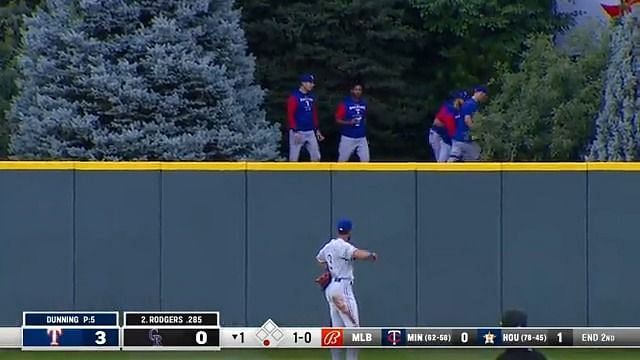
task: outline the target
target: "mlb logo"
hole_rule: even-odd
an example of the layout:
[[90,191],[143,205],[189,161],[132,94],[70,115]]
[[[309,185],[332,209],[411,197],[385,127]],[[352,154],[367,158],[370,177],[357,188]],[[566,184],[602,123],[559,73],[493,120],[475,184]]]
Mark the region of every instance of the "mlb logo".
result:
[[382,329],[381,340],[382,346],[406,346],[406,330],[402,329]]

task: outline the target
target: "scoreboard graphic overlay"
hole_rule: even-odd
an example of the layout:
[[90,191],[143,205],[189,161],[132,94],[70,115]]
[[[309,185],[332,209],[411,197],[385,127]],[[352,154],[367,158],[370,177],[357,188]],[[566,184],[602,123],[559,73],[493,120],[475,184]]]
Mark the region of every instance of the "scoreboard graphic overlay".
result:
[[271,347],[284,348],[388,348],[392,347],[405,348],[640,348],[640,328],[503,328],[499,327],[481,328],[331,328],[280,328],[270,319],[260,328],[221,328],[221,348],[267,348]]
[[21,329],[21,346],[23,350],[120,350],[120,341],[119,312],[23,312],[23,325]]
[[640,348],[640,328],[626,327],[596,328],[506,328],[501,327],[473,328],[456,327],[452,328],[435,327],[431,328],[375,328],[281,327],[272,319],[268,319],[258,327],[220,327],[220,313],[213,311],[187,312],[125,312],[121,315],[116,311],[90,312],[73,312],[54,311],[50,312],[24,312],[22,328],[0,328],[0,348],[20,348],[25,351],[59,350],[104,351],[215,351],[231,349],[307,348],[312,349],[327,348],[555,348]]
[[122,329],[122,350],[140,350],[144,351],[157,350],[196,351],[220,351],[220,335],[219,312],[124,312],[124,325]]

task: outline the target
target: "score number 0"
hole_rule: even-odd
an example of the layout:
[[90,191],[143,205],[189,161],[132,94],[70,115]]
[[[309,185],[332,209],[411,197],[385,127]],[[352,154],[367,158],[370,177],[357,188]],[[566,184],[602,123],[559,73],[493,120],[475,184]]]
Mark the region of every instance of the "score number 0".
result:
[[462,343],[468,343],[469,337],[469,336],[468,332],[462,332],[460,336],[461,342]]
[[197,331],[195,335],[195,340],[198,345],[204,345],[207,343],[208,337],[207,333],[204,331]]

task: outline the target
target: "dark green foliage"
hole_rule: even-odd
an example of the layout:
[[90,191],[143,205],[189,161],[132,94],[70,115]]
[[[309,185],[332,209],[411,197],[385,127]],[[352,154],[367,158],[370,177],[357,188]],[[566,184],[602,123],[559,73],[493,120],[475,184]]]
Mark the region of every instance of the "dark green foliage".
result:
[[426,105],[433,102],[432,83],[424,80],[432,77],[433,69],[431,65],[437,62],[437,55],[426,51],[425,35],[420,32],[421,20],[416,10],[406,1],[389,0],[371,1],[283,1],[245,0],[239,2],[242,7],[249,46],[258,59],[258,78],[261,84],[270,91],[267,99],[269,120],[284,123],[286,97],[298,85],[297,78],[302,72],[314,72],[317,78],[316,91],[320,101],[321,128],[330,137],[323,147],[324,159],[335,159],[337,135],[333,115],[338,101],[348,94],[348,84],[351,77],[360,76],[365,80],[365,95],[370,105],[370,141],[374,158],[380,159],[383,154],[398,159],[422,155],[418,146],[423,146],[421,135],[416,133],[421,128]]
[[15,60],[20,48],[20,35],[23,16],[31,14],[34,10],[41,2],[41,0],[12,0],[7,3],[0,6],[0,159],[7,157],[8,136],[9,134],[5,116],[5,112],[10,108],[10,101],[17,91],[15,84],[15,80],[17,76],[17,72],[15,68]]
[[[317,91],[320,102],[321,127],[328,139],[322,146],[325,161],[336,159],[338,137],[333,115],[337,102],[347,94],[349,77],[360,75],[365,81],[365,95],[370,102],[369,133],[373,160],[424,160],[431,156],[424,136],[441,101],[449,91],[489,80],[496,75],[497,63],[506,71],[513,70],[520,60],[525,39],[532,32],[551,34],[571,23],[571,17],[554,15],[552,0],[526,0],[517,2],[501,0],[383,0],[375,1],[319,0],[297,1],[257,0],[238,0],[235,5],[242,8],[249,49],[257,58],[257,76],[261,85],[269,90],[265,99],[267,117],[271,122],[284,123],[286,96],[297,84],[297,76],[303,72],[313,72],[318,76]],[[7,76],[14,78],[13,62],[10,67],[3,63],[1,81]],[[11,17],[13,31],[20,28],[18,18]],[[8,97],[0,93],[0,110]],[[38,1],[23,1],[30,10]],[[11,86],[1,89],[13,95],[16,90]],[[13,0],[8,7],[19,8]],[[0,138],[0,156],[4,153]],[[11,45],[11,54],[15,54],[15,46]],[[3,119],[0,115],[0,135]],[[238,74],[239,78],[246,78],[245,74]],[[251,103],[246,98],[240,103]],[[237,96],[249,96],[242,92]]]
[[454,83],[467,83],[471,81],[486,81],[494,75],[496,63],[506,63],[510,68],[514,68],[520,60],[525,40],[532,33],[554,34],[560,31],[568,29],[573,22],[573,14],[554,14],[554,0],[522,0],[518,1],[502,0],[411,0],[421,12],[425,20],[425,27],[431,34],[435,34],[442,42],[443,46],[437,50],[448,64],[445,68]]
[[330,139],[322,145],[324,160],[336,160],[337,128],[334,124],[333,114],[338,101],[347,94],[349,77],[361,75],[366,82],[365,95],[370,102],[369,131],[372,160],[423,160],[431,157],[425,134],[440,103],[449,91],[489,80],[495,73],[496,63],[501,62],[510,66],[518,63],[526,36],[533,31],[551,34],[569,23],[570,17],[553,15],[551,1],[524,1],[514,5],[510,2],[493,0],[439,1],[419,1],[385,0],[373,1],[317,0],[305,1],[242,0],[237,3],[242,7],[249,47],[258,58],[258,80],[269,92],[267,98],[267,117],[271,122],[285,123],[285,97],[297,85],[297,76],[303,72],[315,72],[318,80],[316,90],[319,97],[321,126]]
[[586,146],[593,131],[594,120],[599,109],[603,83],[603,73],[607,59],[607,36],[595,37],[597,33],[604,34],[604,29],[575,33],[569,46],[561,48],[555,47],[548,35],[533,36],[528,42],[528,49],[517,71],[502,70],[496,87],[500,89],[489,105],[478,117],[477,128],[473,131],[482,145],[484,159],[498,161],[579,161],[583,159]]

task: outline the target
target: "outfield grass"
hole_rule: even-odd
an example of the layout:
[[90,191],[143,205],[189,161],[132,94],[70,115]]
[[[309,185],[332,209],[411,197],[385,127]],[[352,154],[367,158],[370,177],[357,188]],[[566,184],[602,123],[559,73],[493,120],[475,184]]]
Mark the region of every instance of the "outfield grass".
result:
[[[228,350],[204,353],[200,352],[106,352],[38,352],[0,351],[0,360],[152,360],[216,360],[220,359],[231,360],[267,360],[276,359],[291,360],[295,359],[324,360],[330,359],[329,350],[257,350]],[[493,350],[464,349],[466,350],[414,349],[372,349],[360,351],[359,360],[380,360],[387,359],[410,360],[416,359],[439,360],[493,360],[500,352]],[[640,349],[621,350],[617,349],[600,350],[588,349],[558,349],[554,350],[542,350],[549,360],[625,360],[640,359]]]

